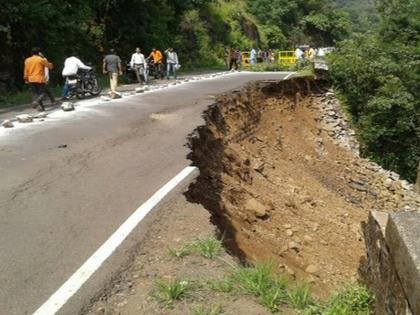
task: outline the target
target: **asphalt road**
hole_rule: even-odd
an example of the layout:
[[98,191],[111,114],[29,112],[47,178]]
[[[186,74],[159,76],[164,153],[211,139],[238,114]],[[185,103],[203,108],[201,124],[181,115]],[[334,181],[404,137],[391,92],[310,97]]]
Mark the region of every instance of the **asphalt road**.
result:
[[[21,129],[11,130],[0,136],[0,315],[31,314],[50,297],[123,222],[136,209],[156,191],[189,163],[186,157],[188,150],[185,146],[187,135],[203,122],[201,112],[214,101],[212,95],[237,88],[252,80],[263,79],[282,79],[286,74],[238,73],[207,80],[192,82],[154,92],[96,105],[84,110],[80,107],[74,112]],[[59,313],[66,314],[77,314],[118,270],[124,258],[130,255],[130,248],[140,241],[147,226],[147,221],[140,224],[118,252],[96,274],[66,305]]]

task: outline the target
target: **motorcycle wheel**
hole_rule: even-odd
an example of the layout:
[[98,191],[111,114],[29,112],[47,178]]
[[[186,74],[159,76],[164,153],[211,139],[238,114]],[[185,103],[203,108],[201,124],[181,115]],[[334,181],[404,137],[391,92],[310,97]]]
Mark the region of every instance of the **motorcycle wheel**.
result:
[[101,88],[98,83],[96,79],[94,79],[92,86],[90,91],[91,95],[96,96],[100,94],[101,92]]

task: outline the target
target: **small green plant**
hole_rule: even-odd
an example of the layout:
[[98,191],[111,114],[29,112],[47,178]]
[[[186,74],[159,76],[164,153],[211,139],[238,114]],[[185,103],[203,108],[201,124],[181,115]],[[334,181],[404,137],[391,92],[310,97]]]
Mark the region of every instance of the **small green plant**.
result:
[[225,279],[217,280],[210,280],[206,283],[211,290],[218,292],[225,293],[229,293],[233,291],[234,289],[234,284],[232,279],[230,278],[223,278]]
[[314,304],[314,301],[311,295],[309,286],[305,284],[301,286],[297,286],[288,290],[287,294],[289,302],[294,308],[301,310],[303,310]]
[[322,315],[368,315],[372,314],[372,310],[374,299],[367,289],[365,287],[355,284],[357,285],[351,285],[347,287],[342,291],[335,294],[331,297],[326,305],[325,309],[323,310]]
[[156,286],[157,291],[155,296],[159,300],[168,304],[172,304],[175,300],[179,300],[187,295],[190,288],[188,281],[183,281],[176,279],[173,280],[163,280],[157,281]]
[[274,265],[269,262],[257,264],[255,266],[241,267],[235,270],[233,277],[240,289],[258,298],[259,302],[274,312],[278,311],[280,306],[286,302],[286,288],[287,280],[274,272]]
[[223,314],[223,309],[222,305],[218,304],[216,305],[205,306],[201,305],[194,309],[193,314],[196,315],[218,315]]
[[222,241],[219,240],[214,237],[208,237],[210,238],[195,240],[191,245],[194,250],[195,251],[200,255],[208,259],[212,259],[219,255],[221,255],[220,254],[222,250]]
[[176,258],[182,258],[187,256],[190,255],[191,251],[190,247],[187,245],[183,245],[177,248],[169,248],[168,251],[169,255]]

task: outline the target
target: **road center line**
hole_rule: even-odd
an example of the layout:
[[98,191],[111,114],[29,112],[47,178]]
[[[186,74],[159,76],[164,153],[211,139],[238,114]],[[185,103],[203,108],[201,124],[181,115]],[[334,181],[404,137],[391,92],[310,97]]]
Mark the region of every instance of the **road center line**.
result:
[[183,180],[194,171],[196,167],[189,166],[184,169],[156,192],[131,215],[111,236],[73,275],[41,306],[35,311],[34,315],[52,315],[59,311],[64,304],[71,298],[92,275],[115,250],[154,207]]

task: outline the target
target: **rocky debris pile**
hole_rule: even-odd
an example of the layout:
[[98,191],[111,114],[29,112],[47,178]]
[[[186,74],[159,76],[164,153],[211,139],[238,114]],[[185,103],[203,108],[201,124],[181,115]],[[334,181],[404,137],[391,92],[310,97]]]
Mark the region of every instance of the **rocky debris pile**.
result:
[[333,91],[329,90],[327,93],[316,96],[315,102],[318,106],[321,116],[321,122],[324,126],[324,129],[337,145],[350,150],[359,156],[359,144],[355,136],[355,131],[351,127],[341,108],[338,100],[337,100]]
[[348,178],[350,187],[357,190],[373,195],[377,200],[376,209],[380,210],[380,209],[404,211],[420,211],[420,195],[414,191],[413,185],[404,180],[400,179],[399,175],[391,171],[386,170],[375,163],[365,159],[360,159],[357,161],[353,161],[354,170],[353,175]]
[[381,202],[376,206],[388,209],[397,209],[405,211],[411,211],[420,209],[420,196],[414,192],[413,185],[404,180],[401,180],[399,175],[394,172],[386,170],[379,165],[369,160],[359,158],[359,144],[354,131],[351,127],[348,120],[343,112],[342,108],[333,91],[330,90],[324,94],[317,95],[314,103],[317,104],[320,114],[320,121],[323,126],[325,131],[335,144],[341,147],[349,150],[354,154],[355,158],[351,163],[354,167],[352,171],[356,170],[356,175],[349,176],[348,181],[350,187],[355,190],[361,192],[374,195]]
[[[420,196],[414,193],[412,186],[397,175],[368,160],[359,157],[359,145],[332,92],[320,95],[307,88],[307,82],[299,80],[280,82],[260,82],[217,98],[216,103],[203,114],[207,125],[199,127],[189,140],[192,150],[190,157],[200,170],[200,175],[188,192],[192,201],[201,203],[212,213],[214,221],[225,236],[230,250],[244,260],[255,261],[273,258],[284,271],[298,278],[313,282],[314,288],[320,295],[347,282],[356,281],[360,257],[365,253],[360,222],[365,221],[370,210],[379,209],[389,212],[413,211],[420,208]],[[299,104],[295,101],[299,94]]]

